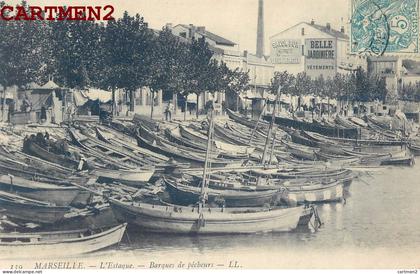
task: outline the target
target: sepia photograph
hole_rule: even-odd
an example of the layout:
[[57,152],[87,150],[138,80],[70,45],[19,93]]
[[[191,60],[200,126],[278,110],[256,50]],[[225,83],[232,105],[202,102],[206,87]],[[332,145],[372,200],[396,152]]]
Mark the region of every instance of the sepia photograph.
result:
[[0,0],[0,268],[3,274],[38,274],[61,270],[96,271],[196,270],[245,270],[266,269],[295,270],[345,269],[386,270],[399,274],[416,274],[420,266],[420,169],[416,162],[420,153],[420,99],[419,0],[51,0]]

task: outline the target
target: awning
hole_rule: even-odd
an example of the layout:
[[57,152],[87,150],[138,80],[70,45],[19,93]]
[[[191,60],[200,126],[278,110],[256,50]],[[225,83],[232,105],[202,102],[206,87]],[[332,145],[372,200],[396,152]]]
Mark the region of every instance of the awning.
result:
[[56,83],[51,80],[49,81],[44,85],[37,89],[52,89],[52,90],[56,89],[60,89],[60,88]]
[[187,102],[190,103],[196,103],[197,101],[197,95],[194,93],[190,94],[187,96]]
[[112,100],[112,92],[107,91],[99,89],[93,88],[89,88],[89,89],[81,91],[82,94],[90,100],[98,100],[102,103],[104,103],[108,102]]

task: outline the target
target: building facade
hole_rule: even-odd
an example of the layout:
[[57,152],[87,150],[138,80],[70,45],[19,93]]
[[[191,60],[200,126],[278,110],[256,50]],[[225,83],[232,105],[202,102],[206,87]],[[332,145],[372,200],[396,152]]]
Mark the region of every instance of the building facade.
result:
[[316,78],[322,75],[325,78],[332,77],[337,73],[348,73],[355,70],[360,67],[366,69],[366,57],[350,54],[349,48],[349,39],[343,27],[339,31],[332,29],[329,23],[324,26],[319,25],[312,21],[310,23],[302,22],[270,37],[270,61],[275,67],[275,71],[287,71],[295,75],[299,73],[304,72],[312,78]]
[[[269,88],[274,72],[274,65],[270,63],[265,56],[257,57],[257,55],[248,53],[248,51],[240,52],[238,44],[209,31],[203,26],[195,26],[191,24],[180,24],[173,26],[170,23],[165,26],[172,30],[172,33],[177,36],[190,40],[204,38],[213,52],[213,58],[226,64],[229,69],[234,70],[238,69],[244,72],[248,72],[250,79],[250,87],[248,94],[252,93],[252,97],[259,97]],[[203,108],[207,100],[211,99],[222,102],[226,100],[229,106],[236,105],[236,98],[225,98],[225,94],[221,93],[216,93],[214,97],[206,93],[199,96],[198,109]],[[196,103],[196,95],[190,95],[188,102],[191,103]],[[251,102],[246,102],[244,98],[240,104],[243,107]]]
[[390,93],[397,95],[401,85],[404,72],[403,70],[401,57],[393,56],[380,56],[376,57],[370,56],[367,60],[368,66],[367,70],[369,74],[385,78],[387,88]]

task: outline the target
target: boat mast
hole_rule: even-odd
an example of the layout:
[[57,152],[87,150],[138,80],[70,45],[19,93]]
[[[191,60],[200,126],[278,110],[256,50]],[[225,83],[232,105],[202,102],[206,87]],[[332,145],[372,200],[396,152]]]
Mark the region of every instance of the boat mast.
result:
[[274,105],[271,119],[270,124],[267,135],[263,153],[262,160],[262,164],[265,164],[265,160],[267,153],[268,146],[272,132],[275,118],[276,107],[280,96],[281,86],[279,85],[277,92],[275,103]]
[[210,158],[210,154],[212,142],[212,137],[214,129],[213,116],[213,104],[211,104],[209,116],[208,138],[207,143],[207,147],[206,151],[204,167],[203,172],[203,177],[201,187],[201,192],[199,204],[199,211],[200,213],[205,204],[207,199],[207,191],[208,169],[209,169],[211,165]]
[[259,123],[261,119],[267,104],[267,102],[265,102],[265,103],[262,110],[259,115],[258,120],[256,122],[255,126],[252,131],[248,144],[250,147],[251,145],[251,143],[255,133],[258,127]]

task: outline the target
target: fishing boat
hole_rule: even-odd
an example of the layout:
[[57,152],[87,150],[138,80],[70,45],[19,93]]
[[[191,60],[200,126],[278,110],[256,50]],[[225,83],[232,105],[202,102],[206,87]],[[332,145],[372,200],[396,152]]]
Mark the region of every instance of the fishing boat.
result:
[[71,169],[77,169],[79,162],[67,156],[56,154],[47,150],[39,145],[35,142],[32,140],[28,139],[24,141],[23,147],[23,151],[31,155],[33,155],[42,159]]
[[169,206],[156,205],[144,203],[129,202],[110,198],[110,202],[116,218],[121,221],[125,220],[139,227],[143,230],[152,232],[190,234],[245,234],[267,232],[285,232],[293,230],[297,228],[299,221],[305,210],[303,206],[284,208],[206,208],[178,206]]
[[[352,128],[342,128],[311,123],[304,121],[295,119],[291,119],[284,117],[278,117],[278,116],[274,118],[276,124],[283,128],[290,128],[307,131],[319,133],[328,136],[338,137],[351,138],[357,138],[358,134],[358,130],[356,127]],[[267,121],[271,121],[272,117],[270,115],[266,115],[262,118]]]
[[420,146],[414,143],[412,143],[408,145],[408,147],[413,156],[420,156]]
[[302,135],[302,134],[300,131],[291,129],[285,129],[285,130],[290,136],[293,142],[302,145],[312,147],[318,147],[318,142],[314,140],[308,138]]
[[[122,150],[131,153],[135,154],[135,156],[145,160],[151,164],[149,165],[159,165],[169,160],[168,158],[164,156],[142,148],[138,147],[136,139],[126,134],[117,131],[112,128],[100,126],[95,127],[98,139],[102,141],[110,144],[113,146],[118,147]],[[112,122],[110,126],[117,127],[116,122]],[[118,124],[118,128],[125,127],[124,124]],[[130,131],[127,127],[124,132],[128,132]]]
[[[250,154],[254,151],[255,148],[247,146],[239,145],[238,144],[234,145],[224,142],[216,140],[214,140],[214,146],[219,149],[235,156],[241,155],[246,156]],[[199,143],[205,144],[207,139],[205,135],[202,134],[187,127],[182,126],[178,127],[180,128],[180,132],[182,136],[194,142]]]
[[[202,142],[195,142],[189,139],[185,138],[181,136],[179,131],[179,127],[175,127],[177,128],[169,129],[170,128],[165,129],[164,134],[165,132],[165,136],[169,141],[185,147],[189,147],[195,149],[205,152],[206,148],[206,145],[201,143]],[[212,152],[218,153],[217,149],[213,149]]]
[[10,192],[25,197],[41,201],[45,201],[53,204],[59,206],[69,206],[79,193],[79,188],[72,186],[61,186],[49,184],[14,176],[0,175],[0,189],[4,191]]
[[[162,137],[158,136],[145,127],[139,125],[138,132],[136,138],[139,146],[149,149],[155,152],[160,153],[168,157],[172,157],[177,160],[190,163],[197,166],[203,166],[204,162],[204,153],[180,147],[170,143],[165,142],[165,141]],[[218,154],[214,154],[213,149],[211,153],[212,159],[212,166],[216,167],[225,166],[241,166],[243,161],[236,160],[236,161],[217,159]]]
[[283,192],[282,198],[287,204],[291,205],[313,203],[319,203],[339,201],[344,198],[344,180],[332,180],[332,182],[324,182],[320,183],[315,181],[308,181],[305,183],[299,183],[287,182],[283,184],[287,191]]
[[97,158],[102,159],[105,161],[109,161],[119,168],[131,169],[150,165],[151,163],[131,153],[122,150],[117,147],[107,143],[101,141],[87,134],[83,134],[79,131],[74,129],[69,129],[69,134],[74,144],[75,144]]
[[294,229],[298,226],[300,218],[305,212],[304,207],[279,208],[248,208],[244,209],[230,208],[206,208],[208,186],[207,184],[210,161],[209,153],[211,148],[212,140],[212,136],[214,131],[212,113],[210,109],[210,119],[206,154],[203,172],[203,181],[199,198],[197,207],[189,207],[166,205],[155,205],[147,203],[138,203],[131,201],[125,201],[121,199],[115,199],[111,197],[109,201],[117,219],[130,222],[145,230],[149,230],[154,232],[175,233],[200,234],[226,234],[249,233],[280,231],[290,231]]
[[[228,114],[229,118],[238,123],[246,126],[252,129],[253,128],[256,126],[257,121],[255,120],[253,120],[236,113],[233,111],[229,109],[226,109],[226,113]],[[262,121],[258,121],[258,129],[263,129],[265,132],[268,128],[268,124],[266,121],[260,120]]]
[[315,154],[319,160],[327,162],[344,163],[350,164],[351,163],[355,163],[360,161],[360,158],[357,156],[353,156],[337,154],[332,154],[327,152],[319,151],[314,151]]
[[49,203],[27,198],[6,192],[0,190],[0,208],[5,210],[4,214],[10,217],[23,221],[30,222],[47,224],[51,224],[63,219],[65,213],[67,213],[71,208],[64,206],[56,206]]
[[117,170],[105,169],[96,169],[90,172],[100,179],[106,179],[118,182],[132,186],[137,187],[147,184],[156,171],[153,167],[150,167],[146,169],[121,169]]
[[314,148],[301,145],[293,144],[288,142],[282,141],[282,143],[286,146],[288,151],[295,157],[299,159],[312,161],[316,161],[317,159],[316,154],[315,156],[314,150],[320,150]]
[[19,233],[15,232],[5,233],[0,233],[0,257],[3,259],[34,258],[50,258],[65,257],[97,251],[120,243],[126,228],[126,224],[122,224],[105,230],[95,230],[89,229],[65,231],[35,232],[37,233]]
[[358,126],[363,127],[361,128],[366,128],[368,125],[364,120],[357,117],[349,117],[348,120]]
[[414,156],[399,156],[395,157],[391,157],[385,160],[381,161],[380,165],[385,166],[391,166],[389,165],[396,166],[413,166],[415,163]]
[[[207,188],[208,204],[215,204],[222,203],[228,207],[260,207],[270,205],[274,205],[280,200],[280,194],[279,190],[264,190],[260,191],[250,190],[239,190],[219,189]],[[173,202],[182,205],[192,205],[197,203],[201,194],[201,187],[193,186],[168,178],[164,179],[169,193]]]

